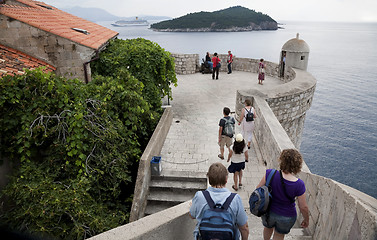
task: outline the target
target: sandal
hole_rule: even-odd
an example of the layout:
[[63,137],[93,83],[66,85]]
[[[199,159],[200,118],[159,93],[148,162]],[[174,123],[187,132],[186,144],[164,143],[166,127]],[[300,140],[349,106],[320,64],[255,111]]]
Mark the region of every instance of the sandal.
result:
[[223,156],[220,154],[219,153],[218,157],[223,160],[224,160],[224,156]]
[[239,187],[243,186],[242,183],[239,183]]
[[236,191],[238,191],[238,188],[235,188],[235,185],[232,185],[232,188]]

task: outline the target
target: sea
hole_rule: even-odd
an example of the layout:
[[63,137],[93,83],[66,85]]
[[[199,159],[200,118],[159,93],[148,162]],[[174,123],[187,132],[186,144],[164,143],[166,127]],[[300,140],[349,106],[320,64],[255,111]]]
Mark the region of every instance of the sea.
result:
[[281,22],[277,31],[227,32],[157,32],[145,27],[113,27],[110,22],[99,22],[97,23],[119,32],[119,39],[145,38],[158,44],[167,51],[174,53],[196,53],[200,55],[200,59],[205,57],[205,52],[226,54],[230,49],[236,57],[241,57],[258,59],[263,58],[268,61],[278,63],[282,46],[299,32],[299,38],[304,40],[310,47],[308,70],[317,80],[317,84],[312,106],[307,113],[300,150],[303,155],[305,161],[312,173],[326,177],[350,186],[377,198],[377,27],[377,23],[337,23],[315,22]]

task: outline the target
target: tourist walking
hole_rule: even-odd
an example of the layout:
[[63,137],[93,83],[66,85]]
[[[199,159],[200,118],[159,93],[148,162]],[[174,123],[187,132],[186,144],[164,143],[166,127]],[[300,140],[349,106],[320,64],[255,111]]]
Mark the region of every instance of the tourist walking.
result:
[[[209,197],[212,199],[214,204],[219,204],[223,205],[227,199],[232,193],[225,187],[228,179],[228,173],[226,167],[221,163],[213,163],[209,168],[207,175],[208,180],[210,185],[205,191],[209,192]],[[248,218],[245,211],[241,198],[237,193],[234,197],[231,201],[228,209],[227,210],[230,214],[232,219],[233,225],[233,230],[235,227],[235,238],[233,238],[238,240],[241,235],[242,240],[247,240],[249,233],[249,229],[247,221]],[[189,213],[190,217],[197,220],[196,226],[194,230],[194,239],[201,239],[199,226],[203,219],[204,212],[210,208],[203,191],[198,191],[192,200],[192,204]],[[220,239],[220,236],[215,237]]]
[[211,60],[210,54],[208,51],[206,54],[205,63],[208,64],[209,67],[212,71],[213,67],[213,64]]
[[219,72],[220,66],[221,68],[221,62],[220,64],[221,60],[218,57],[217,53],[215,51],[214,56],[212,59],[213,67],[212,75],[212,79],[215,79],[215,73],[216,75],[216,80],[218,80]]
[[228,168],[229,173],[233,173],[234,175],[233,174],[234,185],[232,185],[232,188],[236,191],[238,191],[238,188],[242,186],[242,181],[243,169],[245,169],[245,162],[248,162],[248,151],[247,146],[243,138],[242,134],[237,134],[233,145],[233,151],[230,157],[227,161],[228,163],[231,159],[231,164]]
[[233,60],[233,56],[231,52],[232,51],[228,51],[227,61],[228,73],[229,74],[233,73],[232,72],[232,65],[231,67]]
[[234,135],[234,129],[235,121],[233,117],[229,116],[230,112],[230,110],[228,107],[224,107],[223,112],[223,118],[221,118],[219,122],[218,143],[220,147],[220,153],[218,157],[223,160],[224,159],[224,155],[225,145],[228,149],[228,158],[229,160],[232,152],[231,148],[233,135]]
[[[301,171],[303,160],[301,154],[295,149],[286,149],[281,152],[279,159],[280,165],[280,174],[275,174],[270,182],[272,199],[268,213],[262,216],[262,223],[264,226],[263,236],[265,240],[269,240],[273,233],[274,234],[273,239],[284,239],[285,234],[288,234],[296,221],[297,215],[295,205],[295,199],[297,196],[298,206],[304,218],[301,225],[304,228],[308,227],[309,223],[309,210],[307,205],[305,192],[306,190],[304,182],[295,176],[295,175]],[[272,169],[267,169],[265,175],[257,186],[257,188],[265,185],[266,179],[271,172]]]
[[237,124],[241,125],[241,132],[244,137],[247,141],[247,145],[248,149],[250,149],[254,127],[254,120],[256,117],[255,111],[253,107],[251,105],[251,100],[246,98],[245,102],[245,106],[242,110],[240,116],[239,123]]
[[260,60],[258,67],[258,84],[264,85],[263,84],[263,82],[265,78],[265,67],[264,60],[263,58],[261,59]]

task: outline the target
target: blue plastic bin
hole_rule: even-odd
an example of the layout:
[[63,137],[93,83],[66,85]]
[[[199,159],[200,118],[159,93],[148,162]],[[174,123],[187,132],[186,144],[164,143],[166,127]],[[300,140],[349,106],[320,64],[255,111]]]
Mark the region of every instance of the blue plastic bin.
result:
[[151,162],[151,175],[160,175],[162,170],[161,163],[161,157],[159,156],[153,156]]

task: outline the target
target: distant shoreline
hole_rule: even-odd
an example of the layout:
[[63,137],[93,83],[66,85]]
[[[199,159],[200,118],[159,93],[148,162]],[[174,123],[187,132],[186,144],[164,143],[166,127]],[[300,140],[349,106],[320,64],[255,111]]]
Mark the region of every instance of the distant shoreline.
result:
[[235,27],[224,29],[203,28],[187,28],[169,29],[171,28],[166,29],[162,29],[150,28],[151,30],[159,32],[241,32],[260,31],[274,31],[279,29],[280,27],[275,28],[271,29],[254,28],[250,26],[248,27]]

